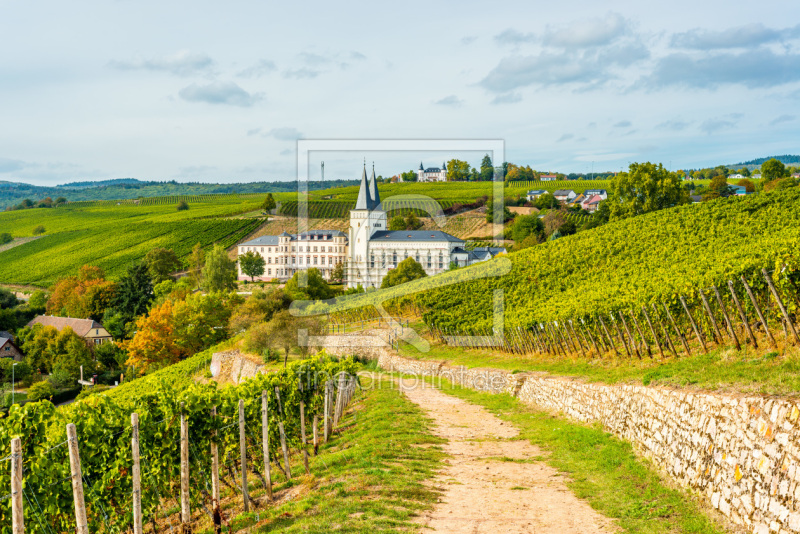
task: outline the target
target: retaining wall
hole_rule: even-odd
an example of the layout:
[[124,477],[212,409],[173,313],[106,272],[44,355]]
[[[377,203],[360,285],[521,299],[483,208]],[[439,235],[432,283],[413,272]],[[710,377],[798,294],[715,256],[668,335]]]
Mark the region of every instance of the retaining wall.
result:
[[[353,336],[329,336],[324,348],[334,354],[357,354],[378,360],[379,366],[387,370],[427,376],[441,376],[461,385],[489,393],[509,393],[534,407],[561,412],[581,422],[600,422],[606,430],[633,443],[639,452],[650,458],[676,481],[705,495],[713,506],[732,521],[757,534],[782,533],[800,533],[800,403],[790,399],[689,392],[665,388],[623,385],[607,385],[538,373],[512,373],[494,369],[472,369],[448,365],[445,361],[415,360],[400,357],[385,344],[374,340],[363,346],[354,343]],[[360,343],[369,338],[369,333],[364,334]]]

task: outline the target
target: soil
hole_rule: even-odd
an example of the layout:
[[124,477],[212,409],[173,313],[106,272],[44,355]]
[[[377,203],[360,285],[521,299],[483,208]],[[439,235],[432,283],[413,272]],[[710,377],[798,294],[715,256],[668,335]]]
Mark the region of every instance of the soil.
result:
[[448,440],[443,449],[449,456],[447,464],[432,483],[444,492],[433,510],[418,519],[429,530],[452,533],[546,533],[553,534],[576,533],[584,534],[619,532],[619,528],[613,521],[592,509],[588,503],[577,498],[566,486],[564,476],[540,460],[545,452],[518,437],[518,430],[482,408],[446,394],[427,385],[424,389],[416,379],[413,384],[409,381],[401,389],[410,400],[420,406],[433,423],[432,433]]

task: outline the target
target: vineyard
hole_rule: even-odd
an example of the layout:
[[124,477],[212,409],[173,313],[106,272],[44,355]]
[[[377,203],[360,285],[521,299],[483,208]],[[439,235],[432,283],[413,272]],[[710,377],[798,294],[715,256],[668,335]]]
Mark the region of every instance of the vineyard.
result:
[[[47,534],[63,532],[128,532],[135,516],[132,443],[132,412],[138,413],[138,447],[141,453],[140,482],[141,523],[156,525],[156,521],[176,505],[184,509],[211,511],[218,505],[219,484],[213,473],[209,451],[218,450],[219,476],[226,487],[233,489],[244,475],[257,479],[270,496],[272,481],[264,464],[263,447],[267,448],[275,479],[290,480],[287,450],[306,450],[301,421],[315,421],[333,413],[324,407],[333,408],[332,397],[324,395],[338,384],[333,378],[340,373],[352,374],[357,366],[351,360],[339,361],[323,355],[296,362],[276,373],[261,374],[237,386],[217,388],[215,383],[194,385],[186,372],[208,359],[205,352],[177,365],[113,390],[58,409],[47,401],[13,407],[0,425],[0,534],[11,534],[11,490],[10,486],[11,438],[21,437],[24,484],[20,504],[24,510],[26,532]],[[73,483],[82,483],[87,524],[79,526],[73,496]],[[80,478],[71,466],[70,453],[73,446],[80,451]],[[75,424],[75,437],[69,438],[67,424]],[[263,401],[267,403],[267,413],[262,412]]]
[[[739,305],[751,328],[767,335],[764,323],[780,329],[786,339],[792,339],[791,327],[800,308],[797,289],[800,281],[800,190],[791,190],[742,198],[730,198],[665,210],[609,224],[479,264],[401,286],[341,300],[330,310],[357,316],[374,314],[373,304],[384,303],[397,314],[406,305],[423,314],[427,325],[443,333],[490,334],[493,322],[493,297],[496,290],[503,290],[505,328],[531,330],[547,325],[583,324],[599,333],[630,330],[641,344],[643,333],[649,340],[648,346],[655,346],[649,321],[662,344],[667,342],[667,334],[678,350],[681,346],[671,320],[688,340],[697,339],[719,339],[733,320],[743,329],[739,315]],[[771,291],[761,269],[768,268],[776,293]],[[699,335],[695,335],[691,320],[695,321]],[[777,299],[781,300],[787,313],[783,313]],[[757,319],[763,311],[765,322]],[[662,320],[665,330],[658,330]]]
[[[388,198],[382,201],[382,207],[389,217],[398,216],[406,216],[412,213],[421,217],[428,217],[436,214],[454,205],[454,201],[443,200],[438,202],[427,198],[406,198],[396,199]],[[334,200],[324,201],[312,201],[307,202],[307,217],[316,219],[337,218],[348,218],[350,210],[354,208],[354,203]],[[299,212],[299,203],[295,201],[287,201],[282,204],[279,213],[286,216],[296,217]]]

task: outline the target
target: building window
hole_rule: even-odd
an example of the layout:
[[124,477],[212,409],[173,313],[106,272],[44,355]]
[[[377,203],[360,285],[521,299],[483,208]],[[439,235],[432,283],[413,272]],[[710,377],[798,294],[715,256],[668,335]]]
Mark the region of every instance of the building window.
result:
[[302,265],[303,265],[303,257],[301,257],[303,256],[299,257],[299,264]]
[[415,261],[418,263],[420,263],[420,259],[419,252],[417,252],[415,256]]
[[392,255],[392,263],[395,267],[397,263],[397,254],[395,250]]
[[313,247],[313,252],[317,252],[318,247],[316,246]]
[[375,259],[374,254],[371,254],[370,257],[370,267],[373,268],[375,267]]
[[270,277],[272,274],[272,270],[271,268],[267,270],[267,273]]
[[313,264],[316,265],[318,264],[318,258],[319,257],[315,256],[313,258]]
[[432,259],[430,255],[428,255],[427,260],[427,267],[429,270],[432,266]]
[[439,263],[438,261],[439,267],[439,269],[442,269],[443,267],[443,257],[441,253],[440,252],[439,259]]

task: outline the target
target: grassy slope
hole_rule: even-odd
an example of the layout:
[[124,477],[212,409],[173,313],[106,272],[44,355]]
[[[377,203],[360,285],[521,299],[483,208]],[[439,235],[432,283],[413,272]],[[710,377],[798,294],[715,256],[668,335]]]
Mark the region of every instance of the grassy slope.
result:
[[482,406],[520,429],[520,437],[548,452],[542,459],[569,477],[566,485],[579,497],[587,500],[593,508],[607,516],[616,519],[625,532],[646,534],[667,533],[699,533],[710,534],[725,531],[703,513],[698,505],[687,492],[670,488],[660,477],[650,462],[636,457],[630,444],[605,432],[598,426],[589,426],[571,422],[566,419],[535,410],[506,394],[496,395],[481,393],[469,389],[447,385],[442,391]]
[[34,209],[0,213],[0,227],[16,236],[30,236],[35,225],[43,225],[48,233],[39,239],[0,252],[0,283],[50,285],[59,277],[75,273],[81,265],[94,264],[103,268],[112,276],[122,274],[130,263],[140,260],[150,249],[157,247],[173,248],[180,255],[186,255],[197,242],[206,247],[218,241],[228,246],[249,233],[259,222],[254,219],[225,219],[233,215],[253,210],[259,203],[258,199],[232,200],[225,202],[193,203],[187,211],[177,211],[174,205],[122,205],[73,207],[50,209]]

